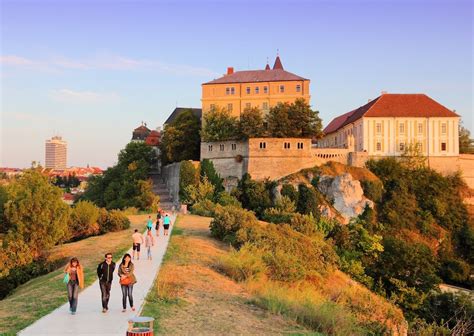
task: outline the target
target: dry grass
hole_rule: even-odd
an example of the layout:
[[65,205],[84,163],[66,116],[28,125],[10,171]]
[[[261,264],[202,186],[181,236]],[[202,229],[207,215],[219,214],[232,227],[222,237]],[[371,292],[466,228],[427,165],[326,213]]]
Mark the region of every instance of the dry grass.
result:
[[213,239],[209,235],[209,228],[210,218],[189,215],[180,217],[175,227],[179,230],[179,235],[173,234],[167,251],[166,262],[162,265],[153,290],[149,295],[142,315],[154,316],[157,320],[155,331],[159,333],[175,335],[211,335],[234,334],[248,335],[252,334],[265,335],[296,333],[303,334],[308,332],[292,321],[280,316],[270,314],[265,310],[248,303],[251,295],[244,285],[237,283],[216,271],[213,267],[219,259],[228,253],[229,249],[226,245]]
[[[0,302],[0,334],[13,334],[24,328],[61,305],[67,301],[65,289],[61,280],[63,275],[61,268],[48,274],[35,278],[15,289],[13,293]],[[86,286],[94,282],[96,277],[95,271],[97,265],[103,258],[105,253],[112,252],[117,260],[131,245],[131,235],[135,228],[144,229],[147,215],[129,216],[131,223],[130,229],[89,238],[76,242],[57,246],[50,251],[49,260],[63,259],[67,260],[74,256],[78,258],[85,268],[85,278]]]

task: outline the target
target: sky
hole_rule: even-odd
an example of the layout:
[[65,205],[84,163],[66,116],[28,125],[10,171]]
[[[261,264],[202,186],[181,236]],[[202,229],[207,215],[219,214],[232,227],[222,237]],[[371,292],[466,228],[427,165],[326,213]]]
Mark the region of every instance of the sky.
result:
[[263,69],[268,60],[272,66],[278,49],[285,70],[310,79],[311,106],[318,110],[325,126],[336,116],[363,105],[384,91],[391,93],[424,93],[461,115],[465,127],[474,133],[473,62],[473,1],[452,0],[304,1],[214,1],[28,0],[0,0],[0,167],[29,167],[32,161],[44,163],[44,142],[53,135],[61,135],[68,143],[68,165],[109,167],[117,161],[117,154],[131,139],[132,131],[144,121],[151,128],[160,127],[175,107],[201,107],[201,84],[221,76],[229,65],[237,70]]

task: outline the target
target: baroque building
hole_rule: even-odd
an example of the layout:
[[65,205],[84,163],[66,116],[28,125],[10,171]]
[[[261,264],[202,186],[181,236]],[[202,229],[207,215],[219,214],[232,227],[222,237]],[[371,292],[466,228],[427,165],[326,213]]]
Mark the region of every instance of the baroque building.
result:
[[278,55],[272,68],[267,64],[264,70],[257,70],[235,71],[233,67],[228,67],[227,72],[224,76],[202,84],[202,112],[205,113],[213,108],[224,108],[233,115],[238,117],[247,108],[258,107],[264,114],[268,112],[270,108],[281,102],[287,102],[291,103],[299,98],[303,98],[306,102],[310,103],[310,92],[309,88],[310,80],[284,70],[282,63]]

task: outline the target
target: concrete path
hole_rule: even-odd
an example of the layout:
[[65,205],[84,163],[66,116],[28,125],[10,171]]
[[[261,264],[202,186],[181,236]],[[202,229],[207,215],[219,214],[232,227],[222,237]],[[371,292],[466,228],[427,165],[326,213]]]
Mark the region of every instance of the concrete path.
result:
[[[134,260],[137,282],[134,286],[133,291],[134,305],[137,310],[133,313],[127,305],[127,312],[122,312],[122,295],[117,273],[118,262],[114,274],[109,305],[109,310],[106,314],[102,313],[101,294],[98,280],[79,293],[78,305],[76,315],[70,315],[68,302],[34,323],[20,332],[19,335],[117,335],[124,336],[127,330],[129,318],[139,315],[146,296],[151,288],[160,266],[168,244],[169,236],[164,237],[161,226],[160,231],[160,237],[156,237],[154,228],[155,245],[152,249],[153,260],[146,260],[146,249],[142,247],[140,260]],[[172,224],[177,216],[172,215]],[[67,297],[66,285],[63,293]]]

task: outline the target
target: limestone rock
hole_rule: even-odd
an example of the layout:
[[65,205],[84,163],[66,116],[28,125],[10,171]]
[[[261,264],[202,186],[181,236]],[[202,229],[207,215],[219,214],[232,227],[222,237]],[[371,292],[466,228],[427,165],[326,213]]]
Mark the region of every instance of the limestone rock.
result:
[[324,194],[332,202],[334,207],[343,217],[347,224],[351,218],[356,217],[364,211],[366,205],[372,208],[374,207],[374,203],[363,195],[363,190],[358,180],[354,180],[352,176],[348,173],[345,173],[336,177],[324,175],[320,176],[318,184],[318,190]]

